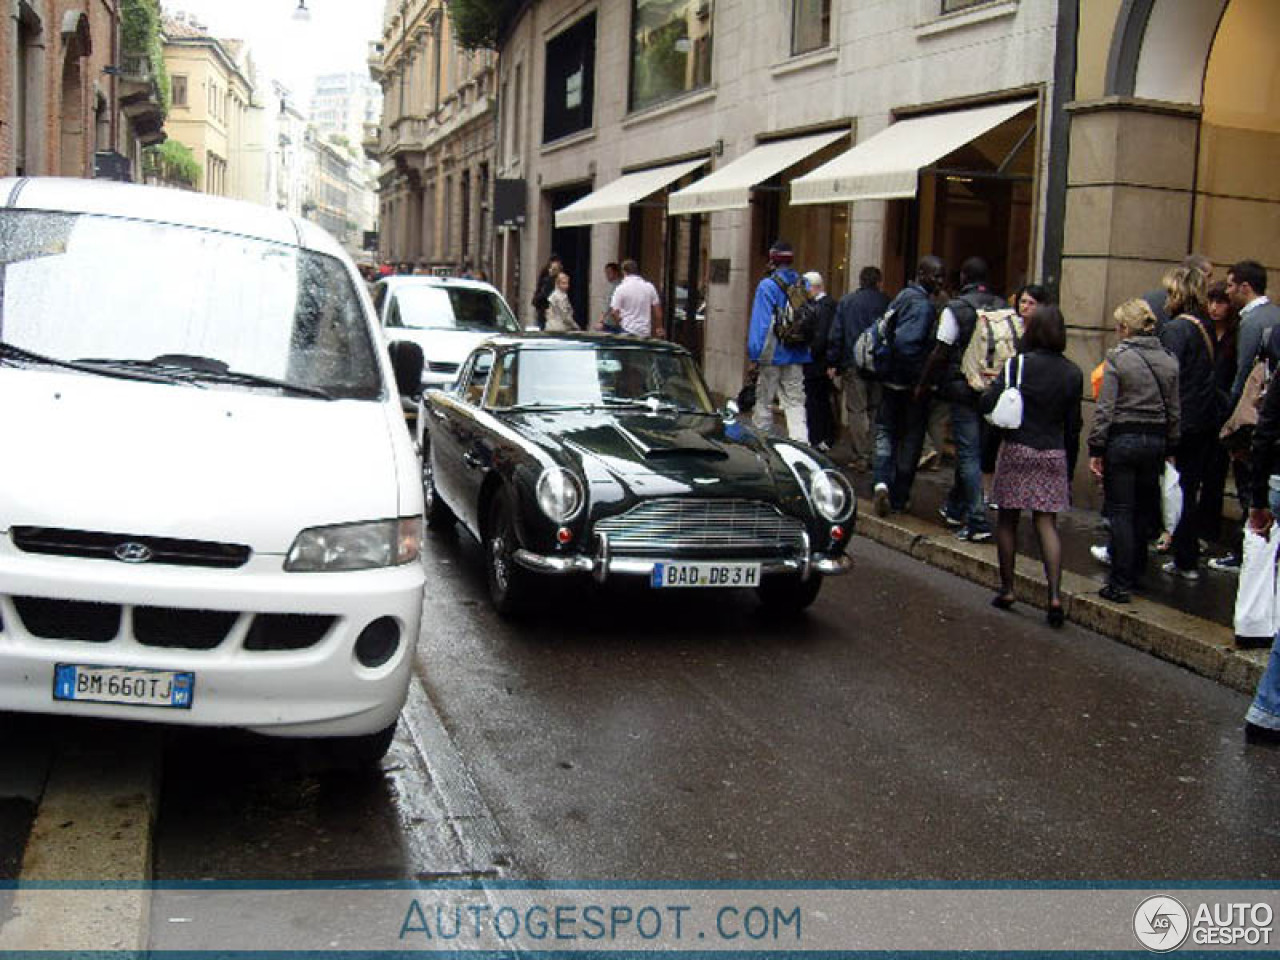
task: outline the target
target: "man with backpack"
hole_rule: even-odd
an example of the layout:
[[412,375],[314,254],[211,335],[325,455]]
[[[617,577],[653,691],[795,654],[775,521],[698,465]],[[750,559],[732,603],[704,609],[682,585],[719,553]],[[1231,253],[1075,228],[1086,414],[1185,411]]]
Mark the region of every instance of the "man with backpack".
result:
[[953,486],[940,514],[948,526],[959,528],[956,538],[973,542],[988,542],[993,535],[987,513],[981,480],[981,445],[984,424],[978,410],[979,393],[968,382],[962,368],[962,363],[978,325],[980,311],[1007,309],[1006,302],[987,287],[988,266],[981,257],[970,257],[960,266],[960,294],[944,308],[939,319],[933,349],[926,364],[917,393],[917,398],[936,387],[938,399],[949,404],[956,454]]
[[749,329],[748,352],[752,364],[758,367],[757,391],[753,422],[758,430],[766,433],[772,425],[772,406],[776,395],[783,410],[789,439],[808,443],[803,367],[813,360],[807,343],[797,341],[795,328],[804,324],[805,318],[797,316],[804,301],[804,281],[792,267],[794,252],[789,242],[778,240],[769,250],[769,271],[756,288]]
[[890,299],[881,291],[882,273],[876,266],[864,266],[859,275],[859,289],[845,295],[839,302],[829,338],[827,363],[833,376],[838,372],[841,378],[852,456],[850,466],[860,472],[870,469],[873,452],[871,429],[876,417],[880,399],[880,387],[877,381],[865,375],[858,367],[855,357],[855,345],[864,332],[886,312]]
[[886,516],[890,510],[905,511],[918,466],[930,409],[929,391],[917,391],[933,339],[937,314],[932,299],[942,287],[945,268],[942,259],[931,255],[923,258],[918,265],[915,280],[902,289],[891,303],[884,318],[872,327],[877,337],[875,367],[884,388],[876,426],[873,501],[877,515]]

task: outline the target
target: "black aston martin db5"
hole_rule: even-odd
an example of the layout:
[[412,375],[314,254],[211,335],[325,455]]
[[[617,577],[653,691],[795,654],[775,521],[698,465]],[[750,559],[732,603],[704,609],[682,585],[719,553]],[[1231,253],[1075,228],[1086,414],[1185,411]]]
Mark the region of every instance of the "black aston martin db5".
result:
[[540,577],[581,575],[603,583],[621,577],[642,577],[654,588],[754,588],[764,605],[797,612],[815,600],[824,577],[850,570],[846,549],[856,517],[856,499],[848,480],[825,458],[806,445],[760,435],[732,406],[717,410],[692,355],[668,342],[598,334],[496,336],[473,350],[452,388],[427,391],[418,423],[427,523],[436,530],[459,522],[482,543],[489,590],[495,608],[504,615],[519,610]]

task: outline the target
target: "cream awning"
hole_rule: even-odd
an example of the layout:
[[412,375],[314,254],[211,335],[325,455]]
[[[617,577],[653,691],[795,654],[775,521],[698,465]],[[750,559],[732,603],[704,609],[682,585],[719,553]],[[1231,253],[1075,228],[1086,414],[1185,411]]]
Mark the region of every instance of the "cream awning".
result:
[[1035,105],[1035,101],[1018,101],[905,119],[894,124],[806,175],[792,182],[791,203],[795,205],[912,197],[916,196],[918,171]]
[[751,189],[848,134],[846,130],[763,143],[708,176],[673,194],[668,199],[669,214],[674,215],[697,214],[749,206]]
[[705,157],[695,160],[648,169],[624,175],[586,196],[555,212],[555,224],[556,228],[588,226],[599,223],[628,221],[631,205],[667,186],[706,163]]

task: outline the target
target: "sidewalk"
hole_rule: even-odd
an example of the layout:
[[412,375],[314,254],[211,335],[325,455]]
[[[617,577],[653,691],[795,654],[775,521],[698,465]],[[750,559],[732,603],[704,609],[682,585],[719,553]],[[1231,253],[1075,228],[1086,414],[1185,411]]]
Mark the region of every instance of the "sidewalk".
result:
[[[1068,620],[1180,665],[1252,696],[1267,660],[1268,650],[1240,650],[1234,646],[1232,624],[1237,576],[1202,568],[1203,578],[1190,583],[1164,574],[1158,569],[1166,558],[1152,553],[1146,589],[1126,606],[1103,601],[1096,593],[1105,582],[1105,570],[1089,553],[1090,544],[1106,542],[1099,513],[1077,508],[1058,516],[1063,548],[1063,598]],[[918,473],[908,512],[879,519],[871,509],[872,476],[845,470],[859,496],[858,534],[995,590],[998,579],[995,540],[981,545],[959,541],[938,515],[954,476],[949,458],[940,469]],[[1029,515],[1020,524],[1016,593],[1019,601],[1041,609],[1045,606],[1045,580]],[[837,464],[848,462],[843,449],[833,451]]]

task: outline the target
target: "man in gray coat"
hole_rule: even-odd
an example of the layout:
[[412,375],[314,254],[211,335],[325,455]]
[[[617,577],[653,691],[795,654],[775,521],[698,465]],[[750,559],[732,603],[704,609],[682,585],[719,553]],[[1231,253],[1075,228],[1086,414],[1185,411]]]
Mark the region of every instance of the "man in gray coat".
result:
[[1232,406],[1239,400],[1265,335],[1270,328],[1280,323],[1280,309],[1266,297],[1267,275],[1265,268],[1255,260],[1245,260],[1233,264],[1228,270],[1226,292],[1240,316],[1237,355],[1237,372],[1232,391]]

